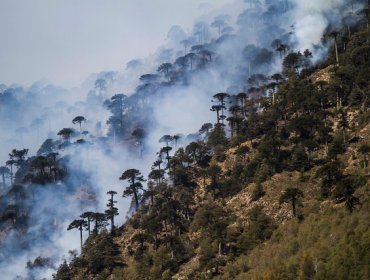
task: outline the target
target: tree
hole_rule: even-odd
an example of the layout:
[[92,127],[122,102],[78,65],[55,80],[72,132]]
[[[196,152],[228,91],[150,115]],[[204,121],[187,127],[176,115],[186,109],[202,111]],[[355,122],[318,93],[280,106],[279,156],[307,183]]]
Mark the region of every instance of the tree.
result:
[[316,268],[313,260],[309,254],[305,253],[303,256],[303,258],[302,262],[300,266],[300,274],[298,279],[305,280],[314,279],[315,277],[316,272]]
[[160,159],[156,160],[153,164],[152,169],[159,167],[158,168],[158,170],[161,170],[161,164],[163,163],[162,159]]
[[104,213],[94,212],[91,218],[93,222],[94,220],[94,226],[93,233],[96,235],[98,235],[99,232],[101,232],[105,231],[107,224],[108,226],[106,214]]
[[211,179],[211,183],[207,186],[207,189],[211,191],[214,201],[216,198],[216,194],[219,190],[220,192],[220,184],[219,179],[222,172],[221,168],[217,165],[214,164],[210,166],[207,171],[208,174]]
[[183,71],[187,68],[188,64],[188,61],[185,56],[181,56],[183,57],[178,57],[175,62],[174,65],[178,67],[182,71]]
[[186,53],[185,58],[190,61],[190,70],[193,70],[193,65],[194,59],[198,56],[194,53],[192,52],[187,54]]
[[158,72],[163,73],[166,75],[164,76],[168,76],[169,72],[173,67],[174,66],[170,63],[164,63],[160,65],[157,70]]
[[180,42],[184,47],[184,55],[185,57],[187,53],[187,49],[191,43],[191,40],[187,39],[185,39]]
[[219,105],[213,105],[210,110],[214,112],[216,112],[217,116],[217,124],[220,124],[220,120],[224,121],[223,120],[223,117],[225,117],[221,112],[221,116],[220,113],[220,112],[224,110],[225,108],[226,110],[226,107]]
[[170,154],[169,154],[172,149],[172,147],[168,146],[164,147],[162,147],[159,152],[159,154],[163,157],[164,154],[165,156],[166,161],[167,159],[167,167],[165,168],[170,169],[170,161],[171,157]]
[[72,277],[72,273],[70,268],[65,259],[62,264],[58,267],[56,274],[53,275],[53,280],[70,280]]
[[338,182],[333,192],[333,196],[336,200],[338,202],[345,202],[345,205],[348,210],[352,213],[354,209],[354,207],[360,203],[360,202],[359,198],[355,196],[355,192],[358,188],[363,186],[366,185],[367,181],[366,177],[362,175],[351,175],[353,174],[345,176],[340,182]]
[[204,134],[204,137],[207,138],[208,138],[208,136],[213,127],[214,126],[210,123],[205,123],[205,125],[204,123],[200,129],[199,128],[199,133],[202,134]]
[[173,136],[169,135],[165,135],[163,136],[159,139],[159,143],[164,143],[162,142],[166,143],[166,146],[169,147],[169,143],[173,141]]
[[[216,100],[218,100],[221,112],[221,115],[217,117],[220,118],[222,121],[223,124],[223,120],[227,117],[224,115],[224,111],[226,108],[226,99],[230,97],[231,96],[227,93],[221,92],[222,93],[218,93],[213,96]],[[219,123],[219,120],[218,121]]]
[[68,140],[69,140],[71,136],[74,132],[75,131],[71,128],[64,128],[58,132],[57,135],[61,136],[63,139]]
[[23,185],[14,184],[16,185],[12,185],[11,189],[8,192],[8,194],[13,196],[15,199],[16,203],[17,203],[26,197],[26,193],[25,188]]
[[221,36],[221,32],[223,28],[224,28],[226,24],[226,20],[230,18],[230,16],[226,15],[219,15],[221,16],[217,16],[211,24],[211,27],[219,29],[218,30],[218,34],[219,38]]
[[280,204],[285,203],[291,203],[292,207],[293,215],[295,218],[297,215],[296,210],[297,204],[299,201],[299,199],[304,197],[303,191],[297,188],[287,188],[280,197],[279,200],[279,202]]
[[68,231],[72,229],[78,229],[80,232],[80,239],[81,251],[82,253],[83,243],[83,238],[82,234],[83,228],[84,227],[86,222],[82,219],[78,219],[71,222],[67,229]]
[[131,136],[132,136],[138,141],[141,146],[143,140],[144,139],[146,134],[144,129],[140,127],[137,127],[132,131]]
[[181,134],[176,134],[172,136],[172,138],[175,143],[175,149],[176,151],[177,147],[179,140],[181,140],[184,136]]
[[13,149],[11,153],[9,155],[10,160],[11,160],[15,161],[13,163],[18,167],[20,167],[25,161],[25,159],[28,153],[28,149],[20,149],[22,150]]
[[245,109],[246,103],[246,101],[248,96],[245,92],[241,92],[236,95],[236,99],[238,100],[240,108],[241,108],[242,114],[243,119],[246,115]]
[[123,266],[121,261],[120,263],[118,256],[120,252],[119,251],[117,246],[113,240],[112,236],[106,233],[102,233],[90,239],[88,239],[84,247],[84,250],[79,262],[73,262],[73,269],[83,270],[85,273],[82,274],[82,279],[88,279],[90,276],[96,279],[106,279],[115,267]]
[[250,152],[250,148],[249,147],[244,145],[245,146],[239,146],[235,152],[235,156],[236,155],[241,158],[242,163],[244,164],[248,153]]
[[289,46],[285,44],[281,44],[276,48],[276,52],[277,51],[279,52],[281,57],[285,56],[287,51],[289,50]]
[[229,212],[228,214],[224,209],[213,202],[207,202],[207,203],[198,208],[197,212],[195,214],[191,226],[192,231],[198,231],[199,229],[202,231],[203,237],[208,237],[218,242],[218,256],[221,256],[223,251],[222,246],[224,240],[226,236],[227,227],[232,217]]
[[79,124],[80,132],[82,131],[82,125],[81,127],[82,123],[83,123],[87,121],[85,118],[86,117],[80,116],[78,116],[76,117],[72,120],[73,125],[74,124]]
[[138,253],[141,254],[144,252],[145,248],[145,243],[150,237],[147,233],[141,232],[139,232],[132,236],[131,240],[130,240],[132,244],[139,244],[139,249]]
[[283,77],[280,73],[276,73],[272,75],[271,78],[273,80],[277,83],[279,84],[282,80],[283,81],[284,78]]
[[[154,186],[154,182],[149,180],[147,185],[148,187],[144,194],[144,197],[145,199],[150,198],[151,205],[153,206],[154,204],[154,196],[156,193],[155,187]],[[157,170],[153,170],[149,173],[148,178],[153,180],[153,177],[152,179],[151,175],[153,171],[159,171]],[[160,183],[157,183],[157,188],[159,184]]]
[[160,170],[156,169],[153,169],[149,174],[149,176],[148,174],[149,179],[154,180],[156,183],[157,188],[161,182],[161,181],[164,177],[165,172],[163,171],[165,170],[158,169]]
[[45,169],[46,167],[50,167],[51,164],[48,158],[43,156],[38,156],[32,161],[31,166],[33,169],[38,170],[39,173],[43,175],[45,174]]
[[345,147],[346,144],[346,129],[350,128],[349,127],[349,123],[348,119],[347,112],[343,110],[340,110],[339,115],[338,129],[339,127],[342,131],[343,139],[343,143]]
[[338,46],[338,37],[340,33],[339,31],[334,31],[336,30],[330,32],[326,35],[334,40],[335,54],[336,60],[337,65],[339,65],[339,61]]
[[125,197],[133,195],[135,203],[135,210],[137,210],[139,206],[139,193],[143,188],[142,182],[144,182],[145,181],[139,170],[135,169],[127,169],[127,170],[123,172],[123,173],[119,179],[122,180],[126,180],[131,184],[127,187],[126,187],[123,193],[123,197]]
[[12,186],[13,184],[13,166],[15,163],[16,162],[12,159],[11,159],[7,161],[6,160],[6,165],[10,166],[10,182]]
[[117,134],[121,139],[125,135],[126,131],[124,125],[126,114],[127,111],[128,113],[128,107],[127,96],[122,93],[118,93],[111,97],[111,99],[105,101],[104,104],[110,111],[113,115],[109,117],[107,123],[110,127],[109,128],[109,135],[114,137],[113,138],[114,143],[116,143],[116,138]]
[[243,119],[241,115],[241,113],[242,109],[238,105],[234,105],[229,108],[229,112],[231,113],[231,116],[230,116],[226,119],[229,123],[229,125],[231,129],[231,137],[236,136],[238,136],[240,131],[240,127]]
[[302,54],[299,52],[291,52],[285,57],[283,61],[284,73],[288,73],[290,69],[291,70],[294,70],[299,73],[299,69],[302,65]]
[[258,200],[265,195],[265,190],[264,192],[263,187],[261,183],[259,182],[255,185],[257,186],[253,189],[251,197],[251,201],[256,201]]
[[80,215],[81,218],[86,219],[87,219],[85,226],[85,227],[88,231],[89,237],[91,233],[91,222],[93,219],[93,215],[94,213],[90,211],[87,211]]
[[215,147],[215,146],[220,145],[226,145],[228,142],[228,140],[225,134],[225,131],[223,126],[221,125],[223,124],[216,124],[214,127],[214,128],[210,134],[209,135],[208,139],[208,143]]
[[366,24],[367,27],[369,27],[370,11],[370,6],[368,3],[367,7],[361,10],[360,10],[359,14],[365,16]]
[[366,168],[368,164],[368,161],[367,156],[370,152],[370,145],[368,144],[363,144],[359,147],[358,151],[363,155],[363,168]]
[[107,206],[108,208],[105,212],[107,219],[110,219],[111,223],[111,234],[114,235],[114,228],[115,230],[114,221],[114,216],[116,216],[119,214],[118,211],[118,209],[113,205],[118,202],[116,201],[114,201],[114,195],[118,193],[112,190],[107,192],[107,194],[111,196],[111,197],[108,202]]
[[168,135],[163,135],[159,140],[160,143],[165,142],[166,144],[166,146],[161,148],[160,152],[159,150],[159,155],[161,156],[166,155],[167,165],[168,170],[170,167],[170,158],[171,160],[170,154],[169,154],[172,149],[169,145],[170,142],[174,141],[174,136]]
[[100,94],[101,93],[107,90],[107,85],[108,87],[107,81],[104,79],[97,79],[95,82],[95,88],[99,90]]
[[283,43],[281,39],[276,39],[271,42],[271,47],[274,49],[276,49]]
[[221,34],[221,29],[224,27],[225,23],[223,20],[219,19],[216,20],[215,20],[211,23],[211,27],[217,28],[218,30],[218,35],[220,38]]
[[254,206],[248,213],[249,220],[250,220],[247,226],[243,231],[241,235],[238,237],[237,244],[238,249],[245,252],[250,250],[256,245],[269,239],[274,231],[276,227],[273,222],[273,220],[269,216],[264,213],[262,206]]

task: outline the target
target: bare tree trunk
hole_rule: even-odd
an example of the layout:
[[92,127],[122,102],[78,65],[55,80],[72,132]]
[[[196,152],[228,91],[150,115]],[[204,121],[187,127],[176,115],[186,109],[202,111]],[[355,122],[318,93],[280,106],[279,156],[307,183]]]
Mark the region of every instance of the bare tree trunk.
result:
[[134,193],[135,207],[136,209],[134,210],[137,210],[139,206],[139,204],[137,192],[135,189],[133,192]]
[[10,177],[11,185],[13,185],[13,167],[14,166],[10,165]]
[[88,221],[88,236],[90,236],[91,232],[91,223],[90,216],[87,217]]
[[82,254],[83,245],[83,241],[82,230],[82,226],[80,229],[80,240],[81,252]]

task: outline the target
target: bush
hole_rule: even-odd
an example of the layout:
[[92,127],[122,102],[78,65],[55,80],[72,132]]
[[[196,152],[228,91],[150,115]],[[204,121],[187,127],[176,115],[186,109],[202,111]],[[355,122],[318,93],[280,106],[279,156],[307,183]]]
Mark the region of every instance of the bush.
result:
[[258,200],[265,195],[265,190],[264,192],[263,187],[261,183],[257,183],[257,184],[253,191],[252,192],[251,199],[252,201],[256,201]]

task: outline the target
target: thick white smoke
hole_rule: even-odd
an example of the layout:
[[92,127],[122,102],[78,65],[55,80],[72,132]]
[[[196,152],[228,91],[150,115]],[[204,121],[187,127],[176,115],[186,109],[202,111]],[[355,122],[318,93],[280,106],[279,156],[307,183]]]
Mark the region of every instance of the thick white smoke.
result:
[[[297,46],[298,50],[303,50],[308,49],[313,50],[314,46],[320,45],[322,37],[326,29],[330,26],[333,30],[341,28],[344,17],[350,14],[356,17],[357,11],[361,6],[357,1],[339,0],[293,0],[294,9],[291,12],[292,23],[294,24],[294,35],[297,42]],[[319,54],[323,56],[323,53]]]

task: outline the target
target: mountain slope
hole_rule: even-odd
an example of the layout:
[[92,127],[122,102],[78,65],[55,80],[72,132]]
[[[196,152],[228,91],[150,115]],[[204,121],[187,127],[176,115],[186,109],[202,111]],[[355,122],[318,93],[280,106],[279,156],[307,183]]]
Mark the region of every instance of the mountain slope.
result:
[[[356,32],[349,35],[345,28],[336,35],[336,46],[331,49],[327,58],[318,67],[307,63],[310,53],[290,52],[283,61],[284,68],[280,78],[273,84],[273,76],[266,79],[255,76],[250,80],[249,98],[238,97],[236,101],[223,93],[214,96],[221,107],[213,110],[220,114],[225,99],[231,98],[228,121],[232,134],[226,137],[223,118],[218,115],[218,123],[210,129],[203,129],[204,138],[179,149],[170,157],[166,151],[172,141],[168,140],[160,158],[162,166],[154,164],[140,207],[122,227],[112,233],[113,239],[107,232],[90,236],[80,256],[60,267],[54,279],[293,279],[368,279],[370,274],[369,236],[369,167],[368,156],[370,152],[369,75],[369,50],[370,28],[360,23]],[[335,50],[339,49],[338,62]]]

